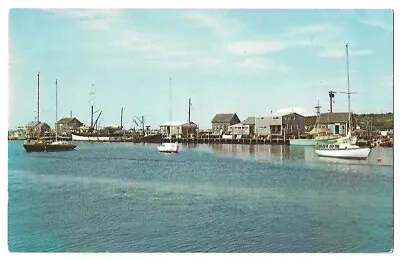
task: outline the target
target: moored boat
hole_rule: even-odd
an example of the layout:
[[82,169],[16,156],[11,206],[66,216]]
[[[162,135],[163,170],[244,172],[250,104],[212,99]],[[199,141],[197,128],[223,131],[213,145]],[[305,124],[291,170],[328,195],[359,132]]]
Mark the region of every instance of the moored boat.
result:
[[159,152],[168,153],[178,153],[179,147],[178,142],[174,143],[164,143],[158,146],[157,148]]
[[318,145],[316,146],[315,151],[319,156],[326,157],[330,157],[348,159],[367,159],[371,149],[369,148],[360,148],[359,146],[346,143],[340,143],[342,144],[338,144]]
[[354,144],[357,139],[351,135],[352,127],[351,120],[350,97],[351,94],[350,89],[349,77],[348,48],[348,44],[346,44],[347,71],[347,82],[348,92],[342,92],[348,95],[348,102],[349,124],[349,128],[347,136],[343,138],[341,138],[339,142],[335,144],[321,145],[317,144],[315,148],[315,152],[320,156],[327,157],[341,158],[350,159],[367,159],[371,149],[369,148],[361,148],[357,145]]

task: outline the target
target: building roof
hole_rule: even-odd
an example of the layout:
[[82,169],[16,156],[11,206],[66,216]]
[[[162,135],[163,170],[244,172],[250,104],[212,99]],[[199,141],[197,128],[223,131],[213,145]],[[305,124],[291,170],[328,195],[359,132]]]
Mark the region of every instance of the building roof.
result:
[[236,116],[236,117],[238,116],[234,113],[230,113],[224,114],[226,113],[222,113],[220,114],[216,114],[212,120],[212,123],[230,123],[232,119]]
[[241,123],[244,125],[255,125],[255,117],[248,117]]
[[170,121],[167,121],[163,123],[159,126],[161,127],[166,126],[184,126],[184,125],[196,127],[198,126],[194,123],[192,122],[189,123],[188,121],[172,121],[170,124]]
[[349,116],[348,112],[341,112],[337,113],[326,113],[320,114],[320,116],[316,119],[316,123],[322,124],[335,123],[344,123],[348,122]]
[[33,121],[29,122],[26,126],[27,127],[33,127],[37,126],[40,122],[41,121],[37,122],[39,121]]
[[44,126],[50,128],[50,127],[47,123],[38,121],[33,121],[29,122],[26,126],[27,127],[42,127]]
[[73,120],[77,120],[81,125],[83,123],[81,122],[75,117],[69,118],[71,117],[65,117],[67,118],[63,118],[57,121],[59,122],[56,123],[61,124],[68,124],[72,122]]

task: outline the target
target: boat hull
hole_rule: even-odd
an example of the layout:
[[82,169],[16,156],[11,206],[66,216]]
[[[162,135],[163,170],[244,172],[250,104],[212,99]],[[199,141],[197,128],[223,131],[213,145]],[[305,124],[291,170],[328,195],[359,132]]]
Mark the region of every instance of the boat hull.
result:
[[76,147],[76,145],[70,144],[47,144],[45,148],[47,152],[65,151],[70,151],[75,149]]
[[351,148],[345,149],[341,148],[343,149],[315,149],[315,151],[319,156],[324,157],[338,158],[347,159],[367,159],[370,151],[370,148]]
[[101,142],[108,142],[110,141],[110,137],[108,136],[88,136],[72,134],[72,140],[75,141],[84,141]]
[[157,147],[158,151],[164,153],[178,153],[179,147],[178,143],[163,143],[163,144]]
[[27,153],[28,152],[43,152],[47,149],[45,149],[45,145],[43,144],[25,144],[23,145]]
[[32,143],[28,143],[23,145],[27,153],[28,152],[51,152],[66,151],[70,151],[75,149],[76,147],[76,145],[72,144],[60,144]]

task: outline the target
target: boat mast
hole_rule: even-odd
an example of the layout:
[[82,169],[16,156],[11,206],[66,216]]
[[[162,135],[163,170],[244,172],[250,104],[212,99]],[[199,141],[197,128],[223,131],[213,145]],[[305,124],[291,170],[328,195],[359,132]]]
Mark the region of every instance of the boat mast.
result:
[[349,71],[349,65],[348,48],[348,43],[346,43],[346,55],[347,73],[347,92],[340,92],[348,95],[348,104],[349,122],[349,131],[351,132],[352,125],[351,118],[351,111],[350,100],[350,96],[351,94],[355,94],[357,92],[350,92],[350,88]]
[[190,124],[191,118],[191,100],[189,97],[189,104],[188,117],[188,121]]
[[123,123],[123,106],[121,109],[121,112],[120,125],[122,131]]
[[39,116],[39,101],[40,103],[39,98],[39,94],[40,96],[39,91],[39,79],[40,75],[39,77],[40,72],[38,72],[37,79],[37,122],[39,122],[40,121]]
[[348,48],[348,43],[346,43],[346,55],[347,71],[347,83],[348,91],[347,89],[348,93],[348,104],[349,118],[349,122],[350,132],[351,130],[351,115],[350,98],[350,89],[349,72],[349,65]]
[[58,93],[57,78],[55,83],[56,87],[56,143],[58,140]]
[[172,126],[172,94],[171,81],[171,77],[170,80],[170,143],[172,143],[172,134],[171,132],[172,128],[171,130]]

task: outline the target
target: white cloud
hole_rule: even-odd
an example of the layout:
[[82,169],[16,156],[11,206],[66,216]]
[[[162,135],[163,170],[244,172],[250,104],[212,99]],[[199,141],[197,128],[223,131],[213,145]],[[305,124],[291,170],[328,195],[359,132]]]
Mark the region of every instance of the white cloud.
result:
[[393,26],[385,23],[384,21],[380,20],[369,19],[365,19],[360,21],[362,23],[369,26],[379,28],[385,30],[391,31],[393,30]]
[[[346,55],[344,50],[334,49],[327,49],[320,53],[319,54],[320,57],[333,58],[341,58],[346,56],[344,55]],[[359,49],[361,50],[356,50],[349,52],[349,56],[353,57],[360,56],[365,56],[372,55],[374,52],[372,50],[366,49]]]
[[269,41],[265,40],[263,41],[245,41],[229,43],[227,46],[227,50],[232,53],[236,54],[245,55],[261,55],[277,51],[284,49],[284,45],[281,43],[277,41]]
[[313,24],[309,25],[297,26],[289,28],[288,31],[284,32],[281,36],[303,36],[308,35],[319,34],[329,32],[336,32],[337,34],[337,28],[331,25],[327,24]]

